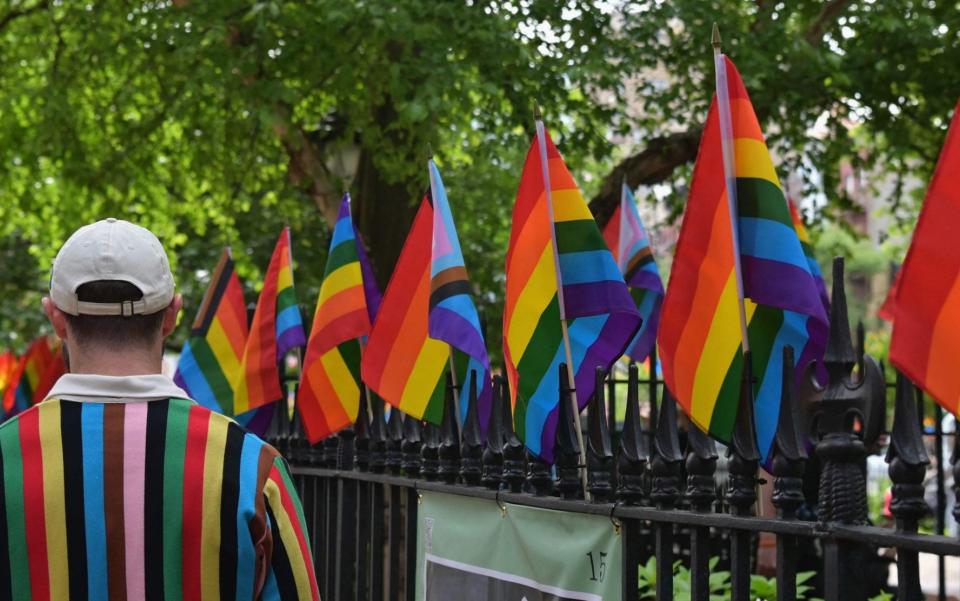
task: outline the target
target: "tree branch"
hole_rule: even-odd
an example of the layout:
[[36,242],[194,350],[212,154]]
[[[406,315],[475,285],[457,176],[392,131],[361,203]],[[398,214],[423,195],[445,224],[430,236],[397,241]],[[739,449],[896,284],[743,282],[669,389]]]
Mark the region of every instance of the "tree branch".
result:
[[804,36],[807,42],[817,47],[821,42],[824,31],[831,22],[850,4],[852,0],[831,0],[823,5],[822,10],[807,30]]
[[43,0],[37,4],[27,8],[11,10],[0,18],[0,32],[4,29],[13,21],[18,18],[31,15],[42,10],[46,10],[49,6],[49,0]]
[[641,185],[650,185],[666,180],[676,168],[695,159],[701,134],[701,128],[695,128],[690,130],[652,139],[644,150],[621,161],[606,177],[599,192],[590,202],[590,208],[601,227],[609,219],[620,201],[621,186],[625,178],[631,189]]

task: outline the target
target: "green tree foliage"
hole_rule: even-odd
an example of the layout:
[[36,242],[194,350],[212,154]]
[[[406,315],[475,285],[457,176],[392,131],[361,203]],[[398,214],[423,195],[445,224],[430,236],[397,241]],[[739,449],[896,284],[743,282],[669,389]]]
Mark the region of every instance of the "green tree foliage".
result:
[[[425,160],[432,147],[443,172],[493,348],[498,346],[503,262],[513,197],[532,129],[531,108],[534,100],[544,106],[547,123],[601,220],[612,207],[611,187],[625,175],[632,184],[666,181],[678,191],[667,200],[679,215],[685,183],[712,88],[709,24],[719,21],[727,51],[737,62],[786,168],[826,174],[830,207],[844,206],[829,177],[839,158],[889,162],[891,169],[924,176],[932,166],[954,99],[949,88],[958,59],[960,18],[952,3],[926,0],[735,1],[573,0],[409,0],[307,1],[165,0],[130,2],[62,2],[58,0],[11,0],[0,12],[0,288],[0,331],[17,347],[40,326],[39,300],[51,259],[65,236],[85,222],[110,215],[135,220],[157,232],[175,256],[176,274],[192,313],[220,247],[231,244],[251,300],[280,226],[292,225],[299,296],[308,317],[318,290],[330,223],[343,190],[348,187],[383,287],[427,183]],[[845,131],[850,120],[862,122],[860,137],[872,152],[859,154]],[[813,139],[807,132],[819,119],[824,135]],[[357,168],[340,168],[354,154]]]

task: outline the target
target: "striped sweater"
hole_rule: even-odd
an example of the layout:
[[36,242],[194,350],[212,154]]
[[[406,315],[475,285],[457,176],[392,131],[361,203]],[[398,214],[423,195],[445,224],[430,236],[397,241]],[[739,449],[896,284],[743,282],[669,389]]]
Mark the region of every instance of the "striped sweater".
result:
[[33,600],[89,599],[132,600],[319,599],[302,509],[285,462],[277,451],[227,418],[186,399],[172,398],[152,401],[102,402],[49,399],[0,425],[0,599]]

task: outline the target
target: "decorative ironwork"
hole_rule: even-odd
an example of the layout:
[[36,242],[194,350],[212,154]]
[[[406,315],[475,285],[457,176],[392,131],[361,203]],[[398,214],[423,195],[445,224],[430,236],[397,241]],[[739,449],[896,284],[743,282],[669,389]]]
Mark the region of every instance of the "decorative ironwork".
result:
[[456,483],[460,470],[460,442],[458,418],[458,409],[456,401],[456,390],[452,380],[452,375],[448,372],[443,408],[443,413],[440,430],[440,445],[438,451],[439,462],[438,475],[440,480],[448,484]]
[[[897,371],[896,401],[894,419],[886,460],[889,465],[888,472],[893,484],[890,511],[895,516],[897,531],[912,534],[917,533],[918,521],[930,511],[924,499],[924,478],[930,461],[923,441],[917,409],[916,387],[902,374]],[[907,601],[919,601],[925,598],[920,583],[918,554],[914,551],[900,550],[898,560],[898,598]]]
[[502,423],[504,433],[503,454],[503,479],[507,487],[511,492],[518,493],[522,491],[525,477],[525,450],[523,444],[515,434],[508,380],[501,378],[501,405],[503,410]]
[[588,487],[592,501],[602,503],[611,500],[614,492],[613,483],[613,471],[614,465],[611,440],[605,408],[604,382],[606,374],[602,368],[598,367],[595,376],[595,392],[588,407],[587,465],[588,469]]
[[[505,441],[504,428],[504,403],[509,404],[509,400],[505,400],[502,395],[502,376],[495,375],[492,382],[492,398],[485,445],[482,455],[482,483],[486,488],[498,491],[503,483],[504,462],[503,447]],[[505,407],[508,412],[509,407]]]
[[368,471],[370,460],[369,421],[367,396],[364,388],[364,393],[361,394],[358,416],[353,428],[353,453],[351,453],[349,444],[345,444],[351,433],[347,430],[341,431],[341,439],[340,452],[338,458],[338,468],[343,469],[350,469],[345,466],[354,456],[357,468],[361,471]]
[[579,419],[579,414],[573,415],[572,405],[573,399],[569,384],[568,369],[566,364],[559,364],[559,392],[558,422],[555,439],[556,443],[555,448],[557,479],[557,487],[562,498],[569,499],[581,498],[583,494],[579,470],[580,466],[580,453],[581,449],[577,437],[576,428],[580,428]]
[[387,433],[384,411],[384,401],[374,394],[371,400],[371,418],[369,434],[370,441],[369,446],[369,451],[370,461],[369,466],[371,472],[378,473],[384,473],[386,465]]
[[483,442],[481,436],[477,394],[478,389],[476,371],[471,370],[470,379],[467,413],[463,429],[460,450],[461,463],[460,470],[460,476],[465,485],[476,486],[481,483],[482,469]]
[[413,478],[419,477],[421,464],[421,443],[422,425],[421,421],[409,415],[403,422],[403,441],[401,446],[402,460],[402,469],[406,476]]
[[420,472],[422,477],[428,481],[437,481],[439,474],[439,464],[440,430],[436,425],[427,420],[423,428],[421,440],[421,468]]
[[640,504],[644,494],[644,478],[650,458],[649,443],[642,431],[639,404],[639,382],[637,366],[631,362],[628,373],[628,384],[625,417],[616,461],[617,481],[617,496],[623,502],[630,505]]
[[837,522],[847,524],[865,524],[867,519],[866,488],[862,463],[866,454],[866,448],[856,431],[866,422],[865,413],[870,405],[869,393],[872,387],[864,385],[866,379],[853,377],[852,370],[859,357],[854,352],[850,334],[844,283],[844,269],[843,258],[834,259],[830,330],[824,361],[829,375],[829,384],[821,398],[813,403],[812,428],[817,439],[816,452],[822,463],[818,504],[819,519],[826,522]]
[[774,486],[772,501],[782,519],[795,519],[798,508],[804,503],[803,486],[803,476],[807,454],[804,442],[798,427],[798,405],[795,392],[794,349],[788,345],[783,351],[781,408],[772,453],[772,473],[774,477]]
[[387,422],[386,461],[385,462],[387,471],[395,476],[401,474],[403,463],[403,455],[402,448],[404,437],[404,422],[402,413],[397,407],[392,407]]

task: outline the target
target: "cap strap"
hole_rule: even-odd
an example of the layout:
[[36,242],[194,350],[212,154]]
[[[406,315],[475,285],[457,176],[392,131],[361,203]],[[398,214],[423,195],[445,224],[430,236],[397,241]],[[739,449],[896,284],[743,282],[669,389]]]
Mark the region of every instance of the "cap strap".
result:
[[83,301],[78,301],[76,305],[78,315],[113,316],[129,316],[145,313],[146,303],[143,299],[134,301],[130,300],[119,302],[111,302],[107,303]]

